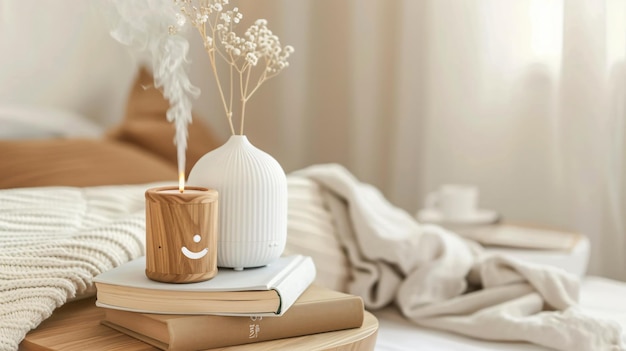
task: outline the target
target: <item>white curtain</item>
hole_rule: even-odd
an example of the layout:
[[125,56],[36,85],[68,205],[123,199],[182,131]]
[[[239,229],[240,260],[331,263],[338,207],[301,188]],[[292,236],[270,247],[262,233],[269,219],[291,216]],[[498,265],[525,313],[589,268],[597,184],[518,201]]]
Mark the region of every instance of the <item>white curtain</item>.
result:
[[[284,42],[297,48],[289,68],[261,88],[248,104],[245,133],[252,143],[276,157],[287,172],[315,163],[337,162],[343,164],[361,179],[380,188],[392,202],[412,213],[421,208],[425,195],[443,183],[470,183],[479,186],[481,207],[498,210],[506,220],[583,232],[593,242],[590,272],[626,280],[626,251],[624,169],[625,102],[626,4],[624,0],[512,0],[419,0],[287,0],[243,1],[237,2],[246,19],[268,18],[270,27]],[[226,138],[228,131],[202,47],[195,45],[192,54],[192,75],[203,92],[195,107]]]

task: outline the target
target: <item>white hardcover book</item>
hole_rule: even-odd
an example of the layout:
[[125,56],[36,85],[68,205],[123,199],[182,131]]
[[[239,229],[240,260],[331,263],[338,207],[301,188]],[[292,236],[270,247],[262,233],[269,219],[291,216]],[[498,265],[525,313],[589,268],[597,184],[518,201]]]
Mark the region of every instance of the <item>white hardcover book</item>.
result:
[[283,256],[266,266],[238,271],[228,268],[219,268],[217,275],[211,279],[203,282],[178,284],[158,282],[148,279],[145,273],[145,256],[131,261],[98,275],[94,279],[97,290],[97,298],[96,305],[100,307],[126,310],[147,313],[180,314],[199,314],[281,316],[313,282],[316,274],[315,266],[311,257],[300,255]]

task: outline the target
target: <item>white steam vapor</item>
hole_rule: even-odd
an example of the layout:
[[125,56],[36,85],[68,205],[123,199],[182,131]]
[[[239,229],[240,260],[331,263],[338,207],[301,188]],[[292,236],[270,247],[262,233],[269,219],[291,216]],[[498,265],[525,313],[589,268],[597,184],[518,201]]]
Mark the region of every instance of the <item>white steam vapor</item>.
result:
[[[187,56],[189,48],[189,41],[179,33],[183,24],[178,9],[172,0],[107,0],[105,4],[109,7],[109,17],[112,27],[111,34],[113,38],[130,47],[149,55],[152,65],[155,86],[162,89],[164,97],[169,100],[170,106],[167,112],[167,120],[174,123],[176,132],[174,141],[177,147],[178,174],[184,174],[186,161],[185,154],[187,146],[187,127],[192,119],[192,97],[197,97],[200,92],[198,88],[192,85],[187,75]],[[177,29],[173,33],[172,28]]]

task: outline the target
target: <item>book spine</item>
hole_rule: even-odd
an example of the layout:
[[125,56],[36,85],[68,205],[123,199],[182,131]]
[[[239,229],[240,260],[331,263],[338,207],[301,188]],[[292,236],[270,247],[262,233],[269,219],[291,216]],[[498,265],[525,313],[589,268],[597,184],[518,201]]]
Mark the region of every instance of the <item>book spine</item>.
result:
[[358,296],[347,299],[339,299],[296,305],[281,317],[249,317],[207,316],[188,318],[176,318],[168,321],[169,337],[169,350],[179,350],[206,349],[247,344],[251,343],[353,328],[359,327],[363,324],[364,313],[362,300]]
[[286,275],[285,278],[278,282],[274,288],[280,299],[279,309],[275,313],[280,316],[285,313],[301,295],[314,281],[316,274],[316,270],[315,265],[311,257],[306,256],[300,264],[295,267],[293,271]]

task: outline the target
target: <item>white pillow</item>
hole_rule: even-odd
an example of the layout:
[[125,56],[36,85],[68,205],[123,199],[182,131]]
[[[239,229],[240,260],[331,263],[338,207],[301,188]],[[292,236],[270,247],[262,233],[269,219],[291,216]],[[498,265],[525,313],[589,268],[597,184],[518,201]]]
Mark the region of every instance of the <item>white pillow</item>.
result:
[[339,291],[346,291],[348,281],[350,277],[349,262],[345,252],[338,239],[336,226],[333,217],[326,204],[322,195],[318,184],[307,178],[290,175],[287,177],[288,183],[288,231],[287,242],[284,254],[300,254],[311,256],[316,266],[317,275],[314,283]]
[[30,106],[8,105],[0,105],[0,140],[5,139],[37,139],[60,138],[95,138],[100,137],[103,133],[103,128],[79,114],[69,111],[46,107]]

